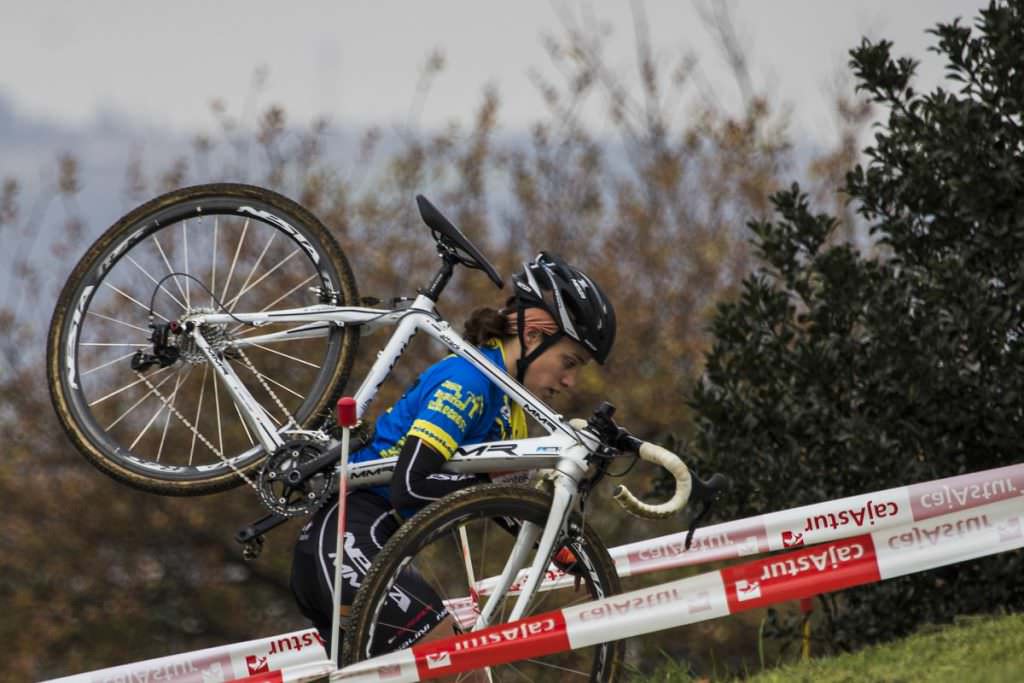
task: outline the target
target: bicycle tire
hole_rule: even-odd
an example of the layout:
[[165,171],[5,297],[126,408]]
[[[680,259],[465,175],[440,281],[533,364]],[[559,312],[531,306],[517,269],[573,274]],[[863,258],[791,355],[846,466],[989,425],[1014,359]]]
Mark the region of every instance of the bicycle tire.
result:
[[[156,455],[144,453],[139,439],[153,440],[153,434],[140,433],[131,447],[121,434],[138,417],[124,418],[104,430],[99,411],[121,404],[145,389],[146,382],[139,378],[110,399],[87,396],[86,384],[98,384],[103,376],[126,376],[126,355],[87,370],[82,362],[107,351],[103,347],[145,347],[147,301],[165,321],[175,309],[221,311],[246,268],[249,272],[230,305],[256,300],[255,307],[275,296],[282,306],[311,304],[305,282],[315,285],[338,305],[357,305],[358,293],[351,267],[340,245],[314,215],[290,199],[262,187],[227,183],[194,186],[175,190],[141,205],[116,222],[91,246],[73,270],[58,299],[47,339],[47,375],[52,404],[72,442],[87,460],[104,473],[135,488],[163,495],[203,495],[235,487],[268,456],[251,436],[240,417],[224,429],[217,377],[198,354],[146,375],[169,371],[177,374],[170,402],[163,397],[162,433]],[[321,340],[292,342],[301,350],[289,355],[268,347],[250,347],[247,357],[258,356],[263,365],[246,361],[251,382],[261,381],[269,397],[288,390],[299,397],[276,398],[283,418],[288,413],[302,430],[322,424],[345,387],[359,342],[357,328],[331,326]],[[174,425],[194,423],[187,465],[162,461],[163,449],[189,440],[176,434],[166,440],[179,391],[184,401],[196,392],[188,386],[193,366],[204,365],[194,421],[178,408]],[[291,372],[311,384],[300,392],[275,379],[284,389],[274,390],[267,368],[284,362],[306,363]],[[201,432],[210,411],[201,412],[209,373],[216,406],[216,440]],[[114,342],[86,342],[85,337],[91,329],[116,331]],[[193,464],[197,440],[210,448],[200,454],[213,464]],[[191,272],[190,255],[205,292],[194,281],[171,272]],[[212,328],[221,343],[232,338],[228,327]],[[144,393],[140,405],[163,395],[158,390]],[[189,243],[190,222],[194,242],[205,246],[193,248]],[[130,335],[134,340],[123,344],[116,335]],[[290,249],[290,255],[275,262],[278,254]],[[150,432],[158,410],[143,431]],[[175,240],[179,226],[183,240]],[[177,450],[172,457],[185,459]],[[242,440],[243,428],[249,444]]]
[[[459,491],[427,506],[399,528],[375,558],[358,591],[351,610],[351,619],[343,634],[342,663],[346,665],[385,653],[373,648],[372,639],[383,602],[387,600],[399,574],[411,567],[422,575],[430,571],[416,565],[417,556],[426,555],[425,550],[460,524],[506,518],[529,521],[543,526],[551,509],[551,496],[534,488],[496,484],[484,484]],[[591,680],[616,681],[621,674],[625,646],[624,641],[614,641],[581,650],[555,654],[541,660],[517,662],[491,668],[492,680],[499,681],[508,678],[535,680],[565,680],[567,670],[573,670]],[[607,549],[593,530],[573,515],[569,523],[582,531],[572,548],[586,568],[580,585],[586,588],[582,597],[575,593],[576,602],[594,600],[621,592],[619,577]],[[548,598],[572,589],[563,588],[537,594],[524,616],[555,609]],[[478,574],[477,580],[494,574]],[[485,532],[482,542],[486,550],[487,537]],[[504,557],[498,557],[499,566],[504,564]],[[511,606],[514,596],[504,600]]]

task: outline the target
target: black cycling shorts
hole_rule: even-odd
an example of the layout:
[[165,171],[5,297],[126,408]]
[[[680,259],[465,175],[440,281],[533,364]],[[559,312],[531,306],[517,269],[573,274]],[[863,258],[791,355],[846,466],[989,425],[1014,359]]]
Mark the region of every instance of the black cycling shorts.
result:
[[[291,589],[303,614],[312,621],[330,651],[338,504],[335,499],[319,509],[302,529],[294,551],[291,580]],[[342,571],[342,604],[350,606],[374,558],[401,523],[387,499],[365,490],[354,490],[347,495],[345,543]],[[442,601],[417,572],[408,568],[394,587],[379,616],[371,655],[407,647],[432,629],[448,615]]]

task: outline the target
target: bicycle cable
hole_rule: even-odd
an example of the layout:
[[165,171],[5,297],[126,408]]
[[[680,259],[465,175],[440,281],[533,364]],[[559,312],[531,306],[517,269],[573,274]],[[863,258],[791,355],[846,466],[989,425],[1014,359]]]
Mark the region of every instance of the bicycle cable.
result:
[[605,476],[612,478],[620,478],[626,476],[635,466],[640,459],[638,455],[635,454],[631,456],[633,459],[631,463],[620,473],[614,473],[606,472]]
[[148,307],[149,316],[152,318],[154,314],[153,306],[157,292],[162,286],[163,282],[172,277],[178,276],[187,277],[195,282],[207,292],[220,309],[221,309],[234,320],[239,324],[246,325],[255,326],[254,323],[243,321],[233,314],[223,303],[202,281],[188,273],[178,272],[170,272],[159,280],[154,288]]

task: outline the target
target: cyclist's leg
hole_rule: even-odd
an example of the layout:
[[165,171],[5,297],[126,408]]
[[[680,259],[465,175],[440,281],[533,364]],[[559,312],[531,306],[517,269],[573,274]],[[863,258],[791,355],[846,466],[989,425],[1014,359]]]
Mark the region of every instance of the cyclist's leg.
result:
[[[294,549],[291,579],[291,588],[301,612],[311,621],[322,637],[326,648],[330,648],[334,586],[338,503],[332,501],[317,511],[302,529]],[[347,496],[345,546],[342,568],[341,615],[347,616],[356,593],[377,552],[397,527],[388,502],[380,497],[367,491],[353,491]]]
[[[303,528],[294,551],[291,586],[300,609],[313,623],[329,649],[334,599],[333,587],[337,529],[337,502],[322,507]],[[358,590],[375,556],[400,525],[388,501],[368,491],[358,490],[347,495],[345,546],[342,568],[342,615],[346,616]],[[381,612],[377,637],[386,651],[407,647],[435,629],[449,615],[442,602],[416,572],[408,572],[393,588]]]

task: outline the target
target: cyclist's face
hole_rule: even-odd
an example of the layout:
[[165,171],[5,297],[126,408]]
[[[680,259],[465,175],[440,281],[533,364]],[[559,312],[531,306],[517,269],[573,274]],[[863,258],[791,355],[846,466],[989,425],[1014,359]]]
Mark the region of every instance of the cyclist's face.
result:
[[[573,388],[580,368],[590,360],[590,354],[584,347],[574,340],[564,337],[560,341],[547,349],[529,365],[523,382],[531,392],[546,401]],[[527,354],[541,342],[540,334],[527,337]]]

